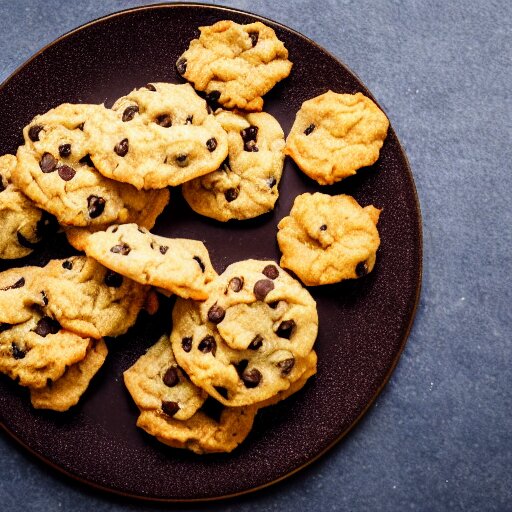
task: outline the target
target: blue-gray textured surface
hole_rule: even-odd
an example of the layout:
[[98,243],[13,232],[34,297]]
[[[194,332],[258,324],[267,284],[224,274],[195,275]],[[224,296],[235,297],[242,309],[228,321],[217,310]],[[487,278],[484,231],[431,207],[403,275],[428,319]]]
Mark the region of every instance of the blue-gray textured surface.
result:
[[[384,1],[372,0],[234,1],[214,2],[258,13],[303,32],[349,65],[358,74],[383,105],[408,154],[412,166],[422,208],[424,228],[424,274],[421,301],[407,347],[387,387],[354,432],[317,463],[284,482],[262,492],[221,503],[188,506],[154,505],[130,501],[98,493],[70,481],[37,461],[0,431],[0,509],[7,511],[135,511],[163,509],[293,511],[298,508],[314,510],[421,510],[512,511],[512,270],[511,151],[511,45],[512,3],[505,1],[442,0]],[[0,1],[0,82],[43,45],[70,29],[102,15],[146,2],[105,0]]]

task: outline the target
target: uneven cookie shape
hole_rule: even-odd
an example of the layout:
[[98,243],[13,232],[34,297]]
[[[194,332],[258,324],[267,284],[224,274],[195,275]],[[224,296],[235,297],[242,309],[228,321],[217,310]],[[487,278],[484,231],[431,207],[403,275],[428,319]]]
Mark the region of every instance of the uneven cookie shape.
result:
[[90,158],[92,148],[89,140],[85,133],[85,125],[93,118],[107,109],[100,105],[81,105],[63,104],[36,118],[24,130],[25,144],[18,149],[17,156],[18,160],[16,168],[12,174],[13,183],[39,207],[53,214],[61,224],[76,226],[95,226],[134,221],[133,217],[147,209],[162,209],[169,197],[166,191],[161,197],[158,192],[142,192],[130,185],[107,179],[95,169]]
[[304,102],[297,113],[295,121],[287,138],[285,153],[292,157],[302,171],[321,185],[332,184],[356,173],[359,168],[374,164],[377,160],[386,135],[389,123],[385,115],[374,102],[361,93],[351,94],[338,94],[328,90],[328,92]]
[[176,359],[195,383],[224,405],[231,406],[258,404],[287,389],[304,374],[308,365],[307,359],[312,350],[318,328],[318,317],[315,302],[307,291],[299,283],[271,261],[247,260],[230,265],[210,286],[210,296],[203,304],[177,299],[173,312],[173,328],[171,339]]
[[48,409],[61,412],[68,410],[72,406],[76,405],[89,386],[91,380],[101,367],[105,361],[108,351],[105,341],[101,340],[90,340],[88,348],[84,359],[68,367],[63,375],[55,381],[48,382],[44,387],[30,389],[30,398],[33,407],[37,409]]
[[277,37],[274,30],[260,22],[242,25],[229,20],[222,20],[210,26],[200,27],[200,37],[190,42],[190,46],[177,61],[176,66],[179,73],[193,84],[195,89],[206,92],[208,98],[228,108],[238,108],[250,111],[261,111],[263,107],[263,96],[278,82],[287,77],[291,70],[292,64],[288,59],[288,52],[284,45]]
[[108,268],[142,284],[155,286],[185,298],[193,298],[197,300],[204,300],[208,297],[207,286],[217,275],[211,264],[208,252],[203,243],[195,240],[181,239],[172,239],[155,235],[135,224],[126,224],[117,226],[111,226],[105,231],[96,232],[89,237],[84,249],[87,254]]
[[83,128],[91,142],[91,157],[98,170],[106,177],[122,182],[129,183],[139,189],[160,189],[170,185],[174,186],[217,169],[227,155],[227,136],[213,115],[208,114],[206,102],[198,96],[189,84],[178,85],[163,83],[155,83],[141,89],[135,90],[115,103],[112,110],[95,111]]
[[169,338],[164,336],[130,368],[124,372],[124,380],[129,392],[140,410],[137,426],[167,445],[178,448],[187,448],[197,453],[230,452],[243,441],[251,429],[257,409],[253,407],[235,408],[226,408],[220,413],[220,417],[213,418],[201,410],[206,398],[206,393],[187,379],[175,361]]
[[2,155],[0,159],[0,224],[2,228],[0,235],[0,259],[11,259],[20,258],[31,253],[37,246],[45,232],[45,228],[50,222],[49,216],[37,207],[12,183],[11,175],[16,167],[17,161],[15,155]]
[[226,160],[218,170],[184,184],[182,188],[184,197],[193,210],[200,214],[222,221],[247,219],[255,217],[272,210],[278,197],[278,185],[282,174],[284,157],[284,134],[278,122],[269,113],[247,113],[222,111],[215,116],[228,135],[229,152]]
[[379,217],[380,211],[372,205],[362,208],[352,196],[344,195],[331,196],[321,193],[307,193],[296,197],[294,204],[289,215],[281,220],[278,226],[277,240],[282,253],[281,266],[291,270],[307,285],[318,285],[335,283],[345,279],[361,277],[372,271],[376,258],[376,252],[380,244],[380,238],[376,227]]

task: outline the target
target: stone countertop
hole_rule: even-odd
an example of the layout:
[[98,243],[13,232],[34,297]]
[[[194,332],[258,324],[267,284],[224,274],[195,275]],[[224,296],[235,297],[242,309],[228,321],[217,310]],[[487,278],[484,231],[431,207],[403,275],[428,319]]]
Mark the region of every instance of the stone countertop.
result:
[[[403,355],[388,385],[354,431],[319,461],[289,479],[261,492],[223,502],[185,506],[157,505],[131,501],[97,492],[68,479],[38,461],[0,431],[0,509],[8,511],[129,511],[183,509],[231,511],[261,511],[329,510],[512,511],[512,210],[509,205],[512,186],[511,55],[512,3],[504,1],[381,0],[253,1],[212,2],[260,14],[302,32],[339,58],[358,74],[385,109],[409,157],[422,207],[424,231],[424,265],[423,288],[415,322]],[[108,13],[149,2],[125,0],[45,0],[0,0],[0,83],[36,51],[70,29]]]

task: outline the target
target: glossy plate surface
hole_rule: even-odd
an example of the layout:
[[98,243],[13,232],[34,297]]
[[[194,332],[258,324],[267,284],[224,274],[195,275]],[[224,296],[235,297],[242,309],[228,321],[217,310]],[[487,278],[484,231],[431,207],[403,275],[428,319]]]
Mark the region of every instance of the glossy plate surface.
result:
[[[316,459],[346,434],[371,404],[390,375],[405,344],[417,303],[421,279],[421,217],[412,175],[394,131],[391,127],[378,162],[339,184],[323,188],[300,173],[291,160],[287,158],[277,206],[274,212],[250,221],[223,224],[203,218],[190,211],[177,189],[154,230],[156,234],[204,240],[219,274],[231,262],[251,258],[280,260],[276,239],[276,223],[289,212],[295,197],[302,192],[320,190],[329,194],[346,193],[353,195],[363,206],[371,204],[383,209],[378,226],[382,241],[374,271],[362,280],[309,289],[318,303],[320,326],[316,348],[319,358],[318,373],[301,392],[275,407],[260,411],[248,439],[231,454],[200,456],[160,444],[134,426],[138,413],[122,383],[122,374],[162,333],[169,330],[172,301],[165,300],[155,319],[142,313],[136,326],[125,336],[109,341],[110,356],[78,406],[64,414],[36,411],[30,407],[27,391],[0,375],[0,422],[6,431],[44,461],[79,480],[113,492],[154,500],[192,500],[217,498],[251,491],[282,479]],[[179,4],[134,9],[103,18],[75,30],[52,43],[15,72],[0,88],[0,153],[13,152],[22,141],[21,129],[36,115],[65,102],[111,103],[134,88],[156,81],[182,82],[173,64],[197,34],[197,28],[226,18],[245,24],[259,20],[273,27],[288,49],[293,66],[291,76],[276,86],[265,98],[265,109],[278,119],[287,135],[301,102],[331,89],[338,92],[371,94],[352,72],[312,41],[281,25],[249,14],[219,7]],[[14,262],[0,262],[0,269],[36,263],[74,253],[61,238],[30,257]]]

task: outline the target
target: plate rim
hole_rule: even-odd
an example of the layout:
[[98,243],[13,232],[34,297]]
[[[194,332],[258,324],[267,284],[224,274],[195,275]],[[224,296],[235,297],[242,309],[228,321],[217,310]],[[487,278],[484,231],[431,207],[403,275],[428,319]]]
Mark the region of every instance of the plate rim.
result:
[[[344,431],[322,450],[306,462],[280,477],[261,485],[238,492],[211,497],[191,498],[164,498],[145,496],[122,491],[93,482],[70,472],[54,463],[30,447],[8,428],[0,418],[0,428],[18,444],[26,450],[40,462],[50,467],[60,474],[87,487],[102,491],[108,495],[115,495],[119,497],[135,499],[141,502],[170,503],[195,503],[225,500],[254,493],[283,481],[314,464],[349,434],[365,415],[388,383],[400,359],[409,338],[416,316],[420,300],[423,277],[423,220],[419,198],[410,163],[406,153],[393,127],[390,122],[390,130],[394,133],[398,148],[404,160],[406,172],[411,185],[418,226],[417,241],[413,244],[418,251],[419,256],[418,275],[413,305],[408,324],[401,339],[399,349],[380,385],[360,413]],[[41,48],[22,63],[0,84],[0,94],[12,79],[46,50],[77,33],[91,26],[97,25],[112,18],[120,17],[137,11],[148,11],[164,8],[189,8],[200,7],[214,10],[251,16],[261,22],[268,22],[293,34],[326,54],[355,77],[366,93],[372,98],[382,111],[386,112],[368,89],[363,80],[344,62],[322,46],[300,32],[280,22],[252,12],[227,6],[196,2],[161,2],[152,4],[133,7],[117,11],[95,18],[64,33]]]

